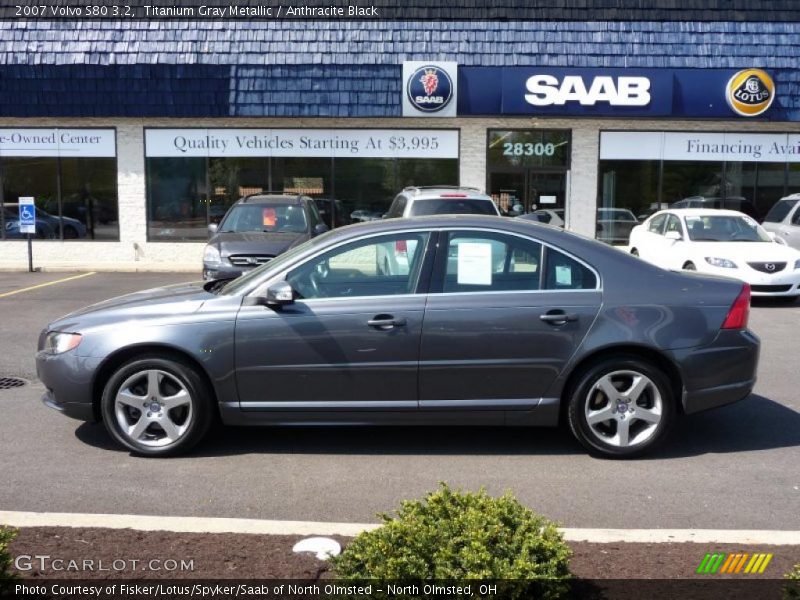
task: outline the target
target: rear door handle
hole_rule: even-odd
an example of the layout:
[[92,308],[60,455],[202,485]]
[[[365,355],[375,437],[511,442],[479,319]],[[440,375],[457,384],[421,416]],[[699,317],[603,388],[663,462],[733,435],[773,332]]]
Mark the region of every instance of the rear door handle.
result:
[[376,316],[367,322],[368,326],[383,330],[387,330],[396,327],[406,326],[407,322],[406,318],[396,318],[391,315],[381,314]]
[[567,313],[562,310],[553,310],[539,316],[540,320],[549,324],[559,325],[568,322],[578,320],[578,315],[574,313]]

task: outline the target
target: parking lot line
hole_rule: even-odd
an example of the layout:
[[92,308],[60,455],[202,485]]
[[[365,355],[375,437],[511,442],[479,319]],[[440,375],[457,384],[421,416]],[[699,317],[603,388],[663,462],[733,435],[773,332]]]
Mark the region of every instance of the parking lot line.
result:
[[[0,511],[0,524],[18,527],[85,527],[192,533],[233,533],[287,535],[335,535],[354,536],[361,532],[379,527],[378,523],[342,523],[303,521],[290,521],[232,518],[193,517],[108,514],[48,513],[13,511]],[[632,543],[714,543],[788,545],[800,545],[800,531],[762,530],[665,529],[617,529],[561,528],[566,541],[583,541],[597,543],[627,542]]]
[[96,272],[81,273],[83,274],[68,277],[36,285],[18,289],[3,293],[0,293],[0,298],[2,298],[21,293],[34,290],[56,284],[78,279],[90,276],[96,274]]

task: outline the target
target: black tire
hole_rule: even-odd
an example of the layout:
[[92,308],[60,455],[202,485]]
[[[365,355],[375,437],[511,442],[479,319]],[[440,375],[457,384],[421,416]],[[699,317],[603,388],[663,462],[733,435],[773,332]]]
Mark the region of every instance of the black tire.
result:
[[[111,437],[122,446],[138,455],[159,457],[176,455],[187,451],[197,444],[207,433],[212,422],[214,413],[213,398],[207,388],[207,384],[203,378],[191,364],[178,358],[159,355],[147,355],[129,361],[117,368],[105,385],[101,400],[101,410],[104,424]],[[117,417],[115,400],[122,384],[138,373],[150,370],[165,372],[169,377],[163,379],[173,383],[176,379],[190,395],[191,411],[183,424],[186,428],[184,433],[174,442],[161,446],[154,446],[131,439],[122,429]],[[164,413],[169,413],[170,409],[162,409]],[[158,435],[158,426],[154,430]]]
[[[632,355],[618,355],[603,359],[588,366],[577,378],[567,391],[565,398],[567,405],[567,422],[573,434],[584,447],[594,456],[617,459],[637,457],[649,452],[663,442],[676,417],[676,400],[672,385],[662,370],[651,363]],[[590,393],[601,378],[617,371],[629,371],[645,375],[652,382],[661,398],[661,417],[652,434],[642,442],[622,447],[604,441],[599,434],[594,432],[588,423],[585,410],[590,401]],[[652,390],[648,386],[643,403],[651,399]],[[632,417],[629,424],[637,421]]]
[[636,248],[632,248],[630,251],[630,254],[634,256],[639,257],[639,253],[637,249]]
[[691,271],[697,271],[697,269],[693,262],[688,262],[683,265],[682,269],[684,270]]
[[64,239],[78,239],[78,232],[74,227],[70,226],[64,226],[63,229],[63,233]]

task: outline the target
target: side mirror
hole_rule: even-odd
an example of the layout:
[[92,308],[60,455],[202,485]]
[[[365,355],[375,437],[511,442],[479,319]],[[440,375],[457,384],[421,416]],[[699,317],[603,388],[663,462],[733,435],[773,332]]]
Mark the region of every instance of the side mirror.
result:
[[674,241],[678,241],[682,240],[682,235],[677,231],[668,231],[670,232],[666,232],[665,237],[666,239]]
[[319,223],[314,227],[313,231],[313,235],[319,235],[324,233],[328,231],[328,226],[323,223]]
[[218,223],[210,223],[208,226],[208,232],[210,236],[212,236],[217,233],[218,229]]
[[781,245],[787,245],[787,243],[784,239],[773,232],[768,232],[769,237],[775,242]]
[[289,283],[285,281],[282,281],[271,284],[267,289],[266,294],[266,305],[270,307],[278,307],[295,303],[294,302],[294,291]]

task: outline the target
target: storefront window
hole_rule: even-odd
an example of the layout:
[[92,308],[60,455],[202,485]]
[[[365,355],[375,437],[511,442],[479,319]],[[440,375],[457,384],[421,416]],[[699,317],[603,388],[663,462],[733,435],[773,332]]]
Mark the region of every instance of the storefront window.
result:
[[168,240],[182,240],[201,241],[207,239],[207,211],[206,168],[207,158],[149,158],[147,162],[148,212],[148,236],[151,241]]
[[[146,172],[148,199],[148,238],[152,241],[191,241],[207,239],[207,223],[218,223],[235,201],[250,194],[266,192],[306,195],[314,199],[324,222],[331,227],[381,218],[399,191],[410,185],[459,185],[458,134],[457,130],[249,130],[245,136],[239,130],[175,130],[153,129],[146,132],[147,159]],[[210,139],[227,141],[218,147],[233,147],[250,154],[290,152],[294,148],[316,153],[322,156],[202,156]],[[359,153],[389,155],[359,157]],[[195,156],[185,156],[191,150]]]
[[[737,210],[761,221],[781,196],[800,190],[800,165],[794,162],[794,155],[782,152],[795,146],[788,141],[792,134],[763,134],[687,132],[602,132],[599,169],[598,210],[625,209],[632,211],[639,222],[657,210],[668,208],[701,208]],[[627,244],[623,235],[616,235],[613,243]],[[599,232],[605,220],[599,213],[597,222]],[[598,239],[604,239],[598,232]],[[704,160],[713,157],[717,160]]]
[[115,139],[115,130],[109,129],[11,128],[1,130],[0,143],[0,205],[0,239],[25,239],[28,235],[21,233],[18,206],[20,197],[33,197],[36,208],[35,238],[61,240],[119,240],[117,193],[117,165]]

